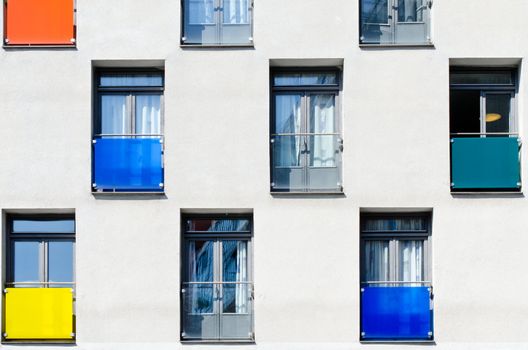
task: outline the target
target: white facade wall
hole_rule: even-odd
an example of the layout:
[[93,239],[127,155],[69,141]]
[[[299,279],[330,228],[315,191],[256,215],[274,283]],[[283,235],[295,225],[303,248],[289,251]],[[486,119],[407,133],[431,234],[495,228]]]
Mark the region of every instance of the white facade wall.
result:
[[[74,211],[76,216],[77,345],[79,349],[181,349],[189,346],[180,344],[180,216],[182,212],[252,212],[254,217],[255,345],[238,345],[250,349],[415,349],[426,346],[359,344],[359,219],[361,210],[432,210],[432,233],[435,343],[438,349],[528,349],[527,219],[528,201],[523,195],[451,195],[449,169],[449,66],[451,62],[486,65],[519,62],[518,120],[521,139],[527,139],[528,70],[524,61],[528,56],[528,0],[435,0],[432,12],[434,48],[360,48],[358,44],[358,1],[255,0],[254,49],[193,49],[180,47],[180,1],[77,0],[77,49],[0,49],[0,207],[6,213],[33,210],[40,212]],[[286,59],[301,59],[302,64],[339,63],[343,66],[342,117],[344,143],[343,164],[344,196],[271,196],[269,190],[269,64],[299,64]],[[109,65],[112,59],[117,66],[165,65],[165,196],[93,196],[91,190],[92,66]],[[522,181],[528,186],[528,152],[522,147]],[[234,346],[196,345],[193,349],[230,349]]]

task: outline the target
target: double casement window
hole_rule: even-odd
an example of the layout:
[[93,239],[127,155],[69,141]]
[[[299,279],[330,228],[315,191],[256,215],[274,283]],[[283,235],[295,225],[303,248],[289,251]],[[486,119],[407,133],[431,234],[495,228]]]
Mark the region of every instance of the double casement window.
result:
[[384,45],[399,44],[417,45],[430,44],[430,10],[433,2],[429,0],[360,0],[360,7],[361,20],[360,41],[361,44],[380,44]]
[[340,76],[338,70],[327,70],[325,71],[299,71],[295,72],[275,71],[272,75],[272,110],[270,142],[271,146],[271,192],[342,192],[341,167],[341,157],[343,142],[341,135],[339,94],[340,90]]
[[74,264],[75,222],[73,216],[64,215],[32,216],[16,215],[8,218],[6,273],[4,326],[3,333],[5,340],[30,340],[34,339],[53,340],[71,340],[75,337],[74,330],[74,297],[75,283]]
[[228,218],[222,217],[190,217],[184,219],[183,237],[182,290],[182,329],[181,336],[182,340],[207,340],[211,341],[230,340],[245,340],[249,341],[253,339],[253,291],[251,261],[251,253],[252,221],[250,217],[238,217]]
[[430,215],[415,214],[407,215],[363,215],[361,221],[361,340],[433,340],[431,267]]
[[97,92],[93,144],[93,177],[92,186],[94,191],[103,192],[113,191],[146,192],[160,192],[164,190],[163,175],[163,96],[164,84],[163,71],[146,71],[142,72],[120,71],[115,72],[99,71],[96,78]]
[[516,71],[511,69],[495,69],[491,70],[459,68],[453,67],[450,74],[450,107],[451,175],[451,190],[456,191],[519,191],[521,186],[520,173],[520,160],[519,156],[520,140],[517,130],[517,124],[515,103],[516,89]]
[[67,46],[74,46],[76,37],[75,18],[75,0],[5,0],[4,5],[5,22],[4,29],[4,46],[11,46],[50,45]]
[[252,18],[253,0],[182,0],[183,26],[182,44],[187,45],[253,45],[252,30]]

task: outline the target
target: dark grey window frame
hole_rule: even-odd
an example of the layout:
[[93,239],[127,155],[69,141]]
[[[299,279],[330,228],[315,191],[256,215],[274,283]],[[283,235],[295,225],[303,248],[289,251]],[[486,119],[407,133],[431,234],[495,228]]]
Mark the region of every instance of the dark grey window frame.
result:
[[[343,194],[343,179],[342,154],[344,149],[343,144],[341,95],[342,93],[342,69],[339,67],[275,67],[270,70],[270,144],[269,152],[270,166],[270,193],[276,194]],[[298,93],[302,94],[302,104],[306,107],[301,113],[301,124],[306,128],[308,124],[309,114],[306,106],[307,96],[318,93],[333,93],[335,96],[335,125],[339,146],[339,160],[336,165],[339,175],[339,184],[336,184],[336,190],[311,190],[306,185],[303,191],[280,189],[274,189],[273,158],[273,140],[276,120],[274,96],[282,93]],[[304,85],[274,86],[274,75],[283,73],[332,73],[336,74],[336,84],[320,85]],[[304,171],[309,168],[309,164],[304,164]],[[309,134],[308,130],[301,130],[301,133]]]
[[[220,48],[227,48],[231,47],[235,48],[239,47],[240,48],[247,47],[249,48],[254,47],[254,13],[255,9],[254,2],[256,0],[248,0],[250,5],[249,8],[250,32],[250,36],[247,43],[233,44],[234,43],[229,44],[217,43],[212,44],[206,43],[207,44],[199,43],[186,43],[185,30],[186,21],[186,17],[188,12],[184,2],[189,0],[180,0],[180,45],[182,48],[189,47]],[[217,3],[225,0],[215,0],[215,13],[219,9],[223,10],[223,6],[217,6]],[[219,18],[214,24],[210,24],[218,27],[222,25],[222,21],[218,22]],[[221,30],[218,28],[217,32]]]
[[[255,343],[254,312],[254,292],[253,269],[253,214],[198,214],[182,214],[180,223],[181,235],[180,274],[180,341],[183,343]],[[186,247],[187,241],[206,239],[218,241],[223,240],[244,240],[248,242],[248,256],[247,260],[248,278],[251,289],[251,300],[249,313],[251,318],[251,333],[247,339],[233,339],[229,338],[223,339],[211,339],[189,338],[184,337],[183,331],[184,319],[184,301],[183,292],[187,281],[188,253]],[[249,230],[245,231],[188,231],[186,227],[186,221],[193,219],[207,219],[216,220],[243,219],[249,221]],[[219,268],[218,261],[215,261],[215,269]]]

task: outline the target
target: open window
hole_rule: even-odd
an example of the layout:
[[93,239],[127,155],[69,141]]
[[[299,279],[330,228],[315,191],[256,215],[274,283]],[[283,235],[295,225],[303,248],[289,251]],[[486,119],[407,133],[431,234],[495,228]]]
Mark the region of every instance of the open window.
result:
[[74,46],[76,41],[75,12],[75,0],[8,0],[4,2],[5,23],[4,32],[4,44],[7,46],[53,45],[54,46]]
[[517,122],[515,98],[516,94],[516,71],[511,69],[470,69],[453,67],[450,74],[450,111],[451,153],[451,188],[455,191],[467,190],[476,191],[519,191],[521,186],[520,175],[520,161],[519,154],[520,140],[517,130]]

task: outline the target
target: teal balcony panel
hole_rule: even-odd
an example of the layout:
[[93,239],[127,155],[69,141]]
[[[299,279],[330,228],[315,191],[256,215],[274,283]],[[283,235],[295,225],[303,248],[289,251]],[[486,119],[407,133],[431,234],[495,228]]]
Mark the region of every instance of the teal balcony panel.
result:
[[452,138],[451,143],[451,187],[455,190],[473,190],[477,189],[490,190],[519,190],[521,185],[520,174],[519,147],[518,138],[510,137],[488,137],[480,138]]

